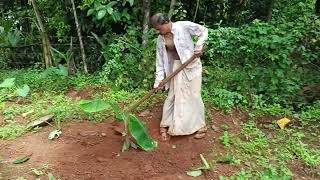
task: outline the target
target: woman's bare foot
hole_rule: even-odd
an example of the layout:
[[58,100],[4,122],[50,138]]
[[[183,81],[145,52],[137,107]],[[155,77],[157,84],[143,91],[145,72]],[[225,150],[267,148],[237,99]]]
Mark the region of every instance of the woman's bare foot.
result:
[[163,127],[160,127],[160,133],[162,141],[168,141],[170,138],[170,136],[167,132],[167,128]]
[[200,129],[195,133],[194,138],[197,139],[201,139],[205,137],[206,136],[207,128],[208,127],[204,127]]

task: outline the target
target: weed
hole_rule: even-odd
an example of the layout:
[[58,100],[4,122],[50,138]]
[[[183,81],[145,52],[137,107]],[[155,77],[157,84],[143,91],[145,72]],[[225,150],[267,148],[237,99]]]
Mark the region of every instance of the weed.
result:
[[303,124],[301,125],[306,125],[310,123],[317,122],[315,121],[320,121],[320,101],[317,101],[313,106],[309,106],[305,108],[306,109],[302,111],[300,117],[300,122]]
[[241,135],[243,136],[244,140],[238,140],[238,145],[245,153],[252,154],[260,154],[268,148],[268,143],[267,138],[266,138],[264,133],[258,128],[254,122],[250,121],[241,126]]
[[205,102],[207,102],[211,103],[228,112],[230,112],[231,108],[237,105],[246,105],[247,103],[247,101],[245,97],[238,93],[229,91],[225,89],[217,89],[215,88],[211,90],[207,89],[204,89],[203,91],[203,95]]
[[220,142],[224,145],[228,147],[230,146],[231,142],[231,138],[229,133],[227,132],[229,131],[224,131],[223,135],[219,138]]
[[15,138],[21,136],[25,131],[26,133],[26,127],[23,125],[22,125],[15,123],[11,123],[7,124],[2,127],[0,127],[0,139],[10,139]]
[[227,154],[220,159],[216,161],[219,163],[225,163],[236,164],[240,164],[241,162],[241,160],[236,158],[235,156],[228,153],[229,154]]

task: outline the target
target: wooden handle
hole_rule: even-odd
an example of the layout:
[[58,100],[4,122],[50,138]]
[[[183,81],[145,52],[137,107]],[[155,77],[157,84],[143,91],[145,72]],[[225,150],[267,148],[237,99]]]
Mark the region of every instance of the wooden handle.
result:
[[196,57],[193,53],[192,57],[191,57],[177,69],[171,74],[167,77],[161,81],[158,87],[151,90],[142,98],[138,101],[133,104],[129,107],[128,111],[132,111],[149,98],[156,92],[160,89],[164,87],[166,83],[167,83],[175,76],[187,66],[196,59]]

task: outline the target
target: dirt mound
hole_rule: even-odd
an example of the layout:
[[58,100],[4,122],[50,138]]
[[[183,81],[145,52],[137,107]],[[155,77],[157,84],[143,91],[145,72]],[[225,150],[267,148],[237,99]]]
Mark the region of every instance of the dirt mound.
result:
[[[128,152],[120,153],[122,136],[120,136],[113,131],[114,123],[109,122],[97,123],[87,121],[67,123],[62,129],[63,133],[58,139],[51,141],[47,139],[48,132],[52,129],[48,127],[35,134],[31,133],[21,138],[11,141],[3,141],[0,143],[1,147],[1,153],[4,159],[13,159],[23,154],[33,154],[30,160],[25,164],[17,166],[12,166],[9,171],[3,171],[2,176],[11,177],[18,174],[32,179],[34,176],[30,174],[30,168],[35,167],[39,167],[45,163],[49,164],[55,176],[65,180],[82,179],[105,179],[113,180],[122,179],[130,179],[134,180],[143,179],[159,180],[190,179],[185,172],[191,168],[201,164],[199,154],[207,155],[214,144],[210,139],[214,135],[211,130],[204,139],[197,140],[190,136],[177,137],[171,138],[169,142],[161,142],[159,134],[159,124],[161,116],[161,105],[157,105],[148,112],[143,118],[147,126],[152,137],[158,141],[158,148],[154,151],[150,152],[146,152],[139,150],[131,149]],[[234,173],[237,169],[231,170],[227,167],[222,166],[217,168],[216,172],[221,173],[229,172]],[[196,179],[208,179],[214,176],[210,173]]]

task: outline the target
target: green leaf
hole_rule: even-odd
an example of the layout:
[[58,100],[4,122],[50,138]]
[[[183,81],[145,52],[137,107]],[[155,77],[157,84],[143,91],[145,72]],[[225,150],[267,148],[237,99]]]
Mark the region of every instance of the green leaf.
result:
[[124,121],[126,118],[127,117],[128,117],[129,112],[125,110],[122,110],[119,106],[119,105],[115,103],[111,103],[112,110],[114,111],[116,120],[120,121]]
[[5,107],[5,102],[0,102],[0,110],[4,109]]
[[101,100],[85,100],[80,102],[80,108],[86,112],[91,113],[97,112],[109,109],[111,107],[110,103],[105,102]]
[[30,87],[29,86],[25,84],[23,87],[24,88],[17,89],[16,93],[17,93],[18,96],[22,97],[26,97],[30,91]]
[[152,139],[148,134],[144,125],[135,115],[130,114],[129,116],[129,120],[128,125],[131,136],[135,139],[140,148],[141,148],[146,151],[148,151],[152,150],[157,147],[157,142]]
[[56,130],[58,129],[51,131],[48,136],[48,139],[51,140],[55,138],[60,136],[62,134],[61,130]]
[[110,7],[115,6],[113,5],[117,4],[117,1],[111,1],[110,4],[109,2],[107,6]]
[[65,54],[58,50],[52,47],[51,46],[51,50],[52,50],[60,56],[61,58],[66,59],[67,59]]
[[133,6],[134,0],[128,0],[128,1],[130,4],[130,6]]
[[15,78],[8,78],[4,80],[0,85],[0,87],[7,88],[12,87],[14,84]]
[[107,12],[111,15],[113,12],[113,8],[108,6],[106,8]]
[[120,12],[114,12],[112,15],[113,20],[116,22],[120,20],[121,18],[120,14],[118,13]]
[[97,11],[99,11],[106,8],[106,6],[105,5],[101,5],[99,2],[97,6],[95,9]]
[[93,14],[95,10],[96,9],[89,9],[87,13],[87,16],[89,16]]
[[66,67],[60,64],[59,63],[58,68],[56,71],[57,74],[60,75],[64,76],[68,76],[68,71]]
[[202,171],[200,170],[194,170],[192,171],[188,171],[186,172],[188,176],[194,177],[198,177],[198,176],[202,175]]
[[28,161],[30,159],[30,155],[26,155],[26,156],[21,157],[17,159],[12,162],[14,164],[21,164]]
[[99,20],[103,18],[106,14],[107,11],[104,9],[100,10],[99,10],[97,14],[97,19]]

